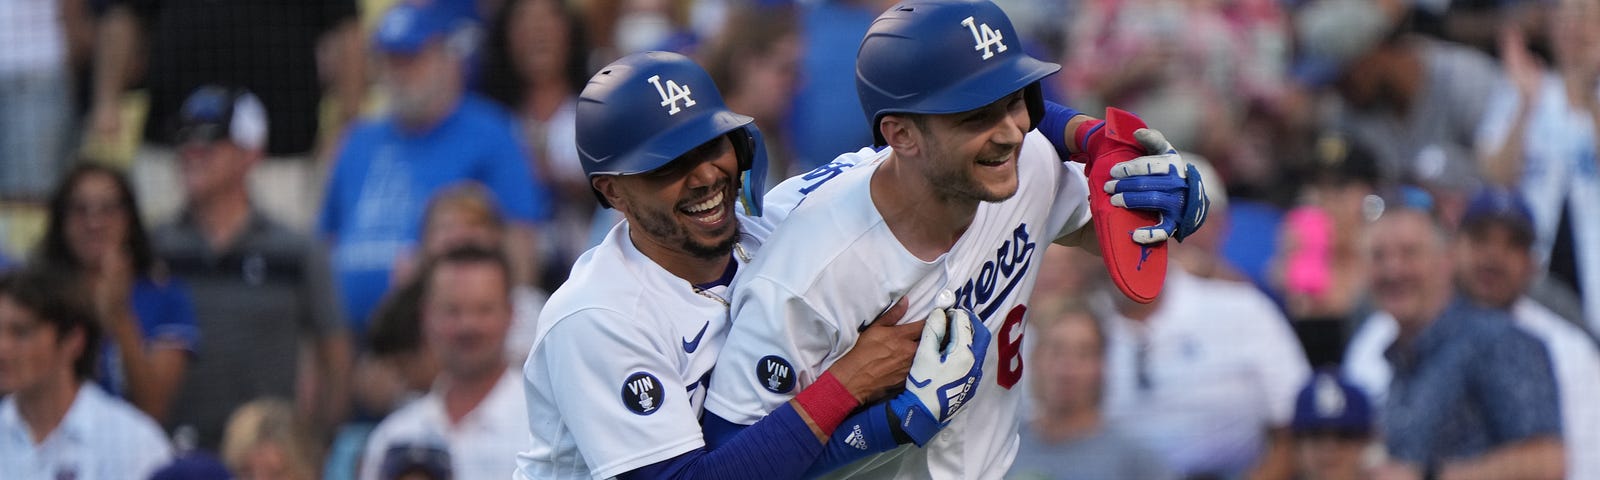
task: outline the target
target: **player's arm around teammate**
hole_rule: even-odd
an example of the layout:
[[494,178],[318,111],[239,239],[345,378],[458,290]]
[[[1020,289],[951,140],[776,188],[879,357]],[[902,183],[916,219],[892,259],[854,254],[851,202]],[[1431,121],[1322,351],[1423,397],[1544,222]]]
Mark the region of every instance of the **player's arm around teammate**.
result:
[[[579,150],[599,201],[624,213],[625,221],[575,263],[572,276],[550,299],[540,317],[546,318],[523,370],[533,448],[519,455],[518,478],[797,478],[809,469],[838,424],[860,404],[876,400],[904,385],[924,329],[921,321],[898,325],[905,308],[890,309],[863,331],[860,344],[842,357],[838,365],[769,416],[724,443],[707,446],[698,423],[707,380],[728,328],[729,283],[740,265],[751,260],[744,241],[760,239],[741,229],[736,200],[745,186],[758,190],[765,159],[751,118],[727,111],[705,72],[681,55],[656,52],[628,56],[601,70],[583,91],[578,112]],[[972,343],[968,340],[948,342],[956,347]]]

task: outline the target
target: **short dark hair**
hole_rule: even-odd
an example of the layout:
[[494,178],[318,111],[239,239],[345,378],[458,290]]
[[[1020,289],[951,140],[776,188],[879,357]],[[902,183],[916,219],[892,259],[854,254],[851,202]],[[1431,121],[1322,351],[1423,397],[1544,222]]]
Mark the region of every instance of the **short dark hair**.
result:
[[0,297],[6,297],[35,316],[42,323],[52,326],[61,337],[75,330],[82,330],[84,337],[83,350],[73,364],[75,377],[80,381],[93,377],[100,340],[100,328],[93,309],[83,299],[87,298],[75,276],[44,268],[33,267],[0,273]]
[[509,261],[502,250],[473,245],[463,245],[450,249],[439,255],[428,258],[424,263],[416,280],[419,284],[417,298],[424,302],[431,294],[432,278],[443,265],[477,264],[489,264],[494,266],[502,272],[504,279],[505,293],[509,299],[514,281]]

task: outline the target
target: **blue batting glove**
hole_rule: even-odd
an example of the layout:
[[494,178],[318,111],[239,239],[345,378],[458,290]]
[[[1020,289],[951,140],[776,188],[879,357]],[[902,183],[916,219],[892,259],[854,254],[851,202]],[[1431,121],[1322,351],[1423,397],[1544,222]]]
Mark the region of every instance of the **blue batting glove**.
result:
[[1156,211],[1160,216],[1160,222],[1155,225],[1136,229],[1132,234],[1133,241],[1142,244],[1157,244],[1172,238],[1181,241],[1199,229],[1204,223],[1209,207],[1209,202],[1201,176],[1197,169],[1183,160],[1159,131],[1152,129],[1141,129],[1134,132],[1135,137],[1148,152],[1159,152],[1115,164],[1111,171],[1113,179],[1104,184],[1105,192],[1112,194],[1110,201],[1114,206],[1136,210]]

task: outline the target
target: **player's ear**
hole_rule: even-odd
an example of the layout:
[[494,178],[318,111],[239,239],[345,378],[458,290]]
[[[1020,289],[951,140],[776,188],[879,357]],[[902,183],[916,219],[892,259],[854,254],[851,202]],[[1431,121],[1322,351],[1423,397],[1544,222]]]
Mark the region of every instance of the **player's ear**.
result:
[[878,126],[888,146],[892,147],[895,151],[904,154],[913,155],[917,153],[919,131],[914,121],[909,118],[896,115],[886,115],[880,121]]
[[615,176],[611,175],[598,175],[590,178],[592,187],[614,208],[620,211],[627,211],[626,199],[620,194],[620,187]]

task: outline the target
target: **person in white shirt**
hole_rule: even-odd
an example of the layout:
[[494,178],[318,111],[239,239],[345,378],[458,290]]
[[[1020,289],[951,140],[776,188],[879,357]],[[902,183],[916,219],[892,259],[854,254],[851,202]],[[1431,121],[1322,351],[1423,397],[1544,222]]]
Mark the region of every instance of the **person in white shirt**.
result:
[[1600,164],[1595,155],[1600,129],[1600,63],[1600,4],[1585,0],[1561,0],[1548,3],[1545,32],[1527,32],[1547,38],[1550,56],[1548,67],[1542,67],[1518,28],[1502,28],[1499,55],[1506,78],[1488,96],[1488,106],[1476,134],[1476,148],[1486,179],[1492,184],[1514,188],[1523,195],[1532,212],[1536,234],[1533,249],[1542,269],[1549,269],[1548,284],[1562,285],[1577,293],[1589,332],[1600,332],[1600,217],[1589,210],[1600,201]]
[[1183,475],[1211,474],[1235,477],[1254,472],[1276,478],[1293,466],[1289,429],[1297,393],[1310,376],[1310,367],[1289,324],[1266,296],[1248,284],[1198,278],[1177,267],[1169,269],[1163,294],[1155,302],[1143,306],[1113,294],[1099,296],[1098,309],[1109,307],[1106,297],[1115,297],[1115,311],[1108,312],[1105,411],[1108,422],[1153,448],[1173,469]]
[[[1517,326],[1543,343],[1549,354],[1559,396],[1562,439],[1566,449],[1566,479],[1600,479],[1600,432],[1600,354],[1594,340],[1581,328],[1527,297],[1525,293],[1538,273],[1534,257],[1535,225],[1531,211],[1520,195],[1505,189],[1491,188],[1479,193],[1469,204],[1463,217],[1454,252],[1456,282],[1462,292],[1474,302],[1487,307],[1509,311]],[[1385,397],[1393,372],[1382,354],[1396,338],[1399,328],[1391,316],[1381,313],[1368,319],[1353,337],[1346,356],[1345,373],[1381,402]]]
[[529,447],[521,381],[516,369],[508,367],[504,346],[506,334],[512,323],[511,272],[502,252],[464,245],[435,257],[422,267],[422,329],[427,348],[437,357],[440,371],[430,392],[390,415],[374,430],[366,446],[360,476],[364,480],[379,480],[384,455],[392,446],[442,444],[448,451],[455,480],[506,479],[516,467],[516,453]]
[[27,479],[71,479],[84,480],[145,478],[172,459],[172,448],[156,422],[128,404],[102,391],[91,379],[100,333],[91,307],[81,302],[76,283],[60,274],[25,269],[0,276],[0,391],[10,393],[0,403],[0,477]]

